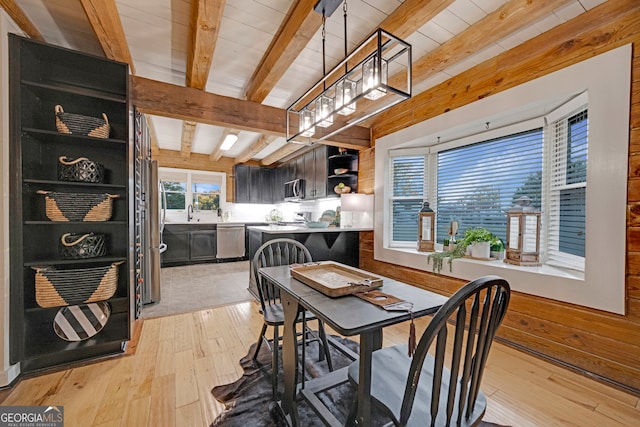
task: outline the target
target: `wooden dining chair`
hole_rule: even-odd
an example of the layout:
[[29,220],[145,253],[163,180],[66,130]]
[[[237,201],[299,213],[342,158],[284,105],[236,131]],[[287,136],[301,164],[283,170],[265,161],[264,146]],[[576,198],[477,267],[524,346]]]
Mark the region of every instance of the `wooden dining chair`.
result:
[[[284,325],[284,312],[280,300],[280,296],[278,288],[257,273],[260,268],[266,267],[308,263],[313,261],[310,252],[303,244],[295,240],[286,238],[278,238],[264,243],[256,252],[252,261],[252,268],[256,283],[263,316],[263,324],[252,360],[256,361],[263,341],[269,347],[272,353],[272,379],[273,395],[275,399],[277,395],[279,357],[282,336],[280,334],[280,327]],[[302,360],[305,356],[305,346],[311,342],[316,341],[320,347],[318,353],[320,361],[326,359],[329,370],[333,370],[332,363],[323,321],[316,318],[310,313],[302,312],[297,320],[302,324],[302,332],[299,336],[304,344],[302,348]],[[307,321],[315,320],[319,323],[317,332],[307,327]],[[271,341],[267,335],[267,326],[273,327],[273,335]]]
[[[423,334],[412,357],[408,356],[407,345],[399,345],[378,350],[373,353],[371,373],[371,398],[393,422],[388,425],[406,426],[475,426],[482,420],[486,407],[486,399],[480,389],[483,372],[494,336],[506,313],[510,297],[510,287],[504,279],[496,276],[486,276],[470,282],[456,292],[436,313]],[[348,370],[348,377],[356,386],[359,381],[359,363],[353,363]],[[353,421],[357,407],[355,400],[349,418]],[[448,357],[445,349],[451,350]]]

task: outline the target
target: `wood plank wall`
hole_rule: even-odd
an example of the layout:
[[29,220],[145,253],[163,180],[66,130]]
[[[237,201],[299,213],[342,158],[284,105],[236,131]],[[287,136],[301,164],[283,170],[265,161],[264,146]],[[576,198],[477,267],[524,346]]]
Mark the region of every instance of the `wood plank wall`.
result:
[[[543,298],[514,292],[506,320],[499,331],[500,338],[517,346],[591,374],[640,395],[640,34],[640,3],[632,0],[607,2],[554,29],[468,71],[402,104],[403,108],[394,110],[395,114],[384,117],[384,121],[373,129],[374,136],[379,137],[488,96],[626,44],[633,43],[633,61],[631,99],[627,232],[627,314],[622,316]],[[445,294],[451,294],[462,285],[462,281],[375,260],[373,256],[373,232],[361,233],[360,248],[360,267]],[[373,150],[361,152],[359,171],[373,171],[375,166]],[[373,179],[368,174],[358,185],[361,192],[374,193]]]

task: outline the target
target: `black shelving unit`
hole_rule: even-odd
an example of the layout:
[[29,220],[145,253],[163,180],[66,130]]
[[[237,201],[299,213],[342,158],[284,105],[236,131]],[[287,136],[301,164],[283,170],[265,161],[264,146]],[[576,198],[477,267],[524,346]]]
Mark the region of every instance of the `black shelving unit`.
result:
[[[338,149],[334,147],[328,147],[329,151],[327,159],[327,170],[328,174],[327,181],[327,195],[337,195],[333,188],[338,184],[343,183],[351,188],[351,192],[357,192],[358,186],[358,155],[356,151],[349,150],[342,152],[338,152]],[[345,169],[348,171],[339,175],[335,173],[335,169]]]
[[[9,42],[10,56],[10,149],[11,163],[10,230],[11,252],[10,363],[21,362],[21,370],[25,372],[121,352],[131,335],[132,309],[130,222],[130,187],[132,180],[132,151],[129,136],[128,65],[38,42],[11,34]],[[119,261],[116,292],[108,301],[112,314],[103,329],[93,337],[82,341],[66,341],[57,336],[53,328],[54,318],[60,307],[40,308],[35,299],[35,267],[80,268],[108,265]],[[113,202],[113,212],[110,220],[95,222],[71,221],[51,221],[45,214],[45,199],[37,190],[73,193],[107,193],[119,196]],[[107,115],[111,128],[108,139],[58,133],[55,123],[54,106],[60,104],[65,112],[94,117]],[[102,257],[75,260],[61,259],[58,250],[59,239],[65,233],[104,233],[108,252]],[[57,168],[59,156],[71,158],[86,157],[105,166],[104,183],[58,181]]]

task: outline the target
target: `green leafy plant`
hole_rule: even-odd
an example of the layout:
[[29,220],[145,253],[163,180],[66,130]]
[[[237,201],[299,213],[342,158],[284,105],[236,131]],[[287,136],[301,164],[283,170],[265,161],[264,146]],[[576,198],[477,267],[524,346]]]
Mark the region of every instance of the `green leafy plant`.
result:
[[464,242],[460,242],[451,250],[440,252],[434,252],[428,255],[427,259],[427,263],[432,263],[434,273],[440,273],[443,263],[443,261],[446,257],[448,260],[449,270],[452,271],[452,263],[454,259],[463,257],[465,255],[467,246]]
[[492,242],[495,237],[487,228],[481,227],[474,227],[466,230],[465,232],[463,241],[467,246],[475,242]]

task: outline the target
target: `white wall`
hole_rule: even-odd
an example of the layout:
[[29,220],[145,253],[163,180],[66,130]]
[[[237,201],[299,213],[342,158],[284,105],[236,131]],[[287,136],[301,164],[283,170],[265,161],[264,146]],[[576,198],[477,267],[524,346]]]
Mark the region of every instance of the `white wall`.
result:
[[0,256],[0,329],[4,332],[0,341],[0,386],[6,386],[14,380],[19,373],[19,365],[9,365],[9,316],[10,274],[9,251],[10,247],[9,236],[9,133],[8,65],[9,61],[8,48],[8,33],[22,34],[18,27],[6,14],[4,10],[0,9],[0,124],[0,210],[0,241],[2,249]]

